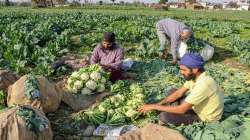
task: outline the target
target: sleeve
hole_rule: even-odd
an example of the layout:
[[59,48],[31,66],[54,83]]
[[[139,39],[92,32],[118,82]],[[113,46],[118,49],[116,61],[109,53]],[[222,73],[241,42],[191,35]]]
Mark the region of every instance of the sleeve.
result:
[[187,102],[194,105],[198,105],[199,104],[207,98],[208,98],[208,96],[211,91],[209,87],[209,86],[204,83],[201,84],[197,85],[196,85],[189,95],[187,97],[185,100],[185,102]]
[[110,64],[113,70],[114,69],[120,69],[122,64],[122,62],[124,58],[124,50],[123,49],[119,49],[118,53],[117,51],[117,56],[115,58],[115,62],[111,64]]
[[186,81],[183,86],[188,89],[191,89],[192,83],[192,81]]
[[171,37],[171,49],[172,55],[174,60],[177,60],[177,52],[178,42],[178,38],[175,34],[175,36]]
[[91,58],[91,62],[90,60],[91,64],[97,64],[99,62],[99,58],[98,49],[99,46],[97,46],[93,51]]

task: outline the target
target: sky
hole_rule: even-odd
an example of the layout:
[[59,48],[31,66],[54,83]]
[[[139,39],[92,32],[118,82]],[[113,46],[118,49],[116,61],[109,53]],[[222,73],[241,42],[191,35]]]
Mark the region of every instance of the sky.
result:
[[[128,2],[132,2],[137,1],[147,3],[156,3],[160,0],[116,0],[117,2],[121,1]],[[232,0],[201,0],[204,1],[210,2],[221,3],[230,1]],[[9,1],[15,2],[30,1],[32,0],[11,0]],[[99,0],[88,0],[91,1],[96,2],[101,1]],[[106,2],[110,2],[110,0],[102,0],[102,1]],[[168,0],[171,1],[179,1],[177,0]],[[4,0],[0,0],[1,1],[6,1]],[[73,0],[69,0],[67,1],[71,1]],[[85,0],[81,0],[79,1],[83,1]]]

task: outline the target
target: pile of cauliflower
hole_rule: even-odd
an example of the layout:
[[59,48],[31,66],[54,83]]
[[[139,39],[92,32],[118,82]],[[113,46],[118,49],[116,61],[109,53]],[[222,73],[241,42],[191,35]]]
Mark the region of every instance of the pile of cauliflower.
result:
[[112,116],[114,113],[118,113],[122,114],[124,118],[131,120],[131,119],[135,119],[139,116],[139,112],[137,111],[138,107],[139,107],[144,104],[144,98],[145,98],[144,94],[144,90],[142,86],[137,83],[130,83],[126,84],[125,81],[117,81],[116,83],[111,86],[111,91],[113,94],[113,96],[107,98],[96,107],[95,110],[96,110],[103,113],[107,113],[107,114]]
[[69,78],[68,77],[67,85],[67,89],[72,93],[80,93],[84,95],[89,95],[102,92],[105,91],[106,87],[108,87],[109,84],[110,86],[110,82],[108,80],[110,76],[110,73],[107,72],[102,69],[102,67],[96,64],[95,64],[84,68],[82,68],[78,71],[77,72],[73,72]]

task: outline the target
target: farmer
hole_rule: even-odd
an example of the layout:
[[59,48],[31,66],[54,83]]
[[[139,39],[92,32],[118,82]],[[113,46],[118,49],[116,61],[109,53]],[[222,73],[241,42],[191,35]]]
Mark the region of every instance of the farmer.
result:
[[178,46],[179,46],[181,41],[183,40],[184,41],[192,37],[193,37],[193,33],[191,29],[183,23],[169,18],[168,19],[164,19],[157,22],[156,25],[157,34],[160,42],[160,49],[159,47],[160,54],[163,59],[166,59],[168,54],[168,49],[167,51],[166,45],[168,45],[170,40],[171,51],[173,59],[172,63],[175,64],[177,63],[177,56]]
[[97,45],[94,50],[91,57],[91,64],[99,64],[106,70],[111,72],[111,76],[110,80],[113,81],[122,79],[122,69],[121,71],[122,62],[124,58],[124,50],[115,43],[115,34],[111,32],[105,32],[103,42]]
[[[190,124],[196,121],[202,121],[209,122],[221,120],[220,119],[222,115],[224,106],[223,94],[219,87],[213,78],[209,76],[207,72],[205,72],[204,67],[204,62],[201,56],[193,53],[187,53],[180,59],[180,72],[184,77],[186,81],[184,85],[179,89],[174,91],[167,97],[157,104],[152,104],[144,105],[138,110],[142,113],[147,112],[153,110],[164,111],[160,115],[160,121],[164,123],[171,123],[176,125],[185,124]],[[186,94],[188,90],[190,93],[185,98],[185,92]],[[173,103],[179,103],[174,106]],[[181,100],[184,98],[183,102]]]

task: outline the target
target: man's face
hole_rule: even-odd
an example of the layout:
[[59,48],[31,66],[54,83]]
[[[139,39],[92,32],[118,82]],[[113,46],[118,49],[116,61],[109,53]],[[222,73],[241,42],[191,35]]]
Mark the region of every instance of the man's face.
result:
[[180,35],[181,40],[185,41],[186,40],[191,36],[191,33],[189,32],[182,32]]
[[183,65],[180,65],[180,73],[184,76],[185,80],[190,81],[191,80],[195,80],[195,75],[197,75],[193,72],[196,70],[190,69],[187,67]]
[[109,42],[104,40],[103,42],[103,46],[105,49],[109,49],[112,45],[114,43]]

